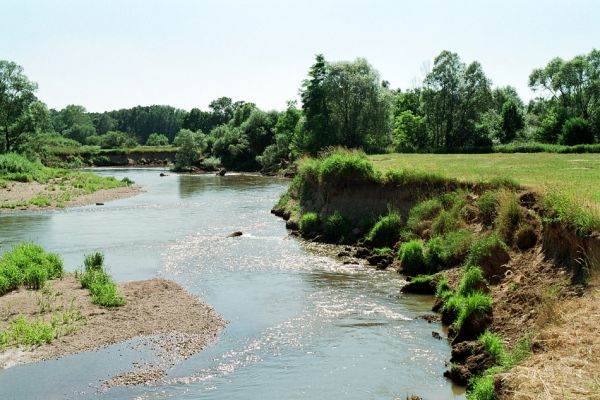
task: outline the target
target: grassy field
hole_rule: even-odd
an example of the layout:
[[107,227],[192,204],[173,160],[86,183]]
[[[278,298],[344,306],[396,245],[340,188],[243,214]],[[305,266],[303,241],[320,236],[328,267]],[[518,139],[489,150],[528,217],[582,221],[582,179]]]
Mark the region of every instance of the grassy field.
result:
[[385,171],[392,169],[415,169],[431,172],[435,172],[463,180],[479,181],[499,177],[509,177],[526,186],[541,190],[558,191],[574,197],[583,203],[591,204],[596,209],[600,204],[600,154],[556,154],[544,153],[522,154],[505,154],[496,153],[492,154],[386,154],[369,156],[376,168]]

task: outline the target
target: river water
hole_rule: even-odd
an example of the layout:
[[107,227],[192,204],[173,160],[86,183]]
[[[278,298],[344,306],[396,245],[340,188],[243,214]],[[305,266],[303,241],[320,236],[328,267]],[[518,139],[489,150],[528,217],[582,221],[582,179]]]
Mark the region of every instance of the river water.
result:
[[[289,236],[282,221],[268,212],[288,185],[289,181],[259,176],[233,175],[218,177],[213,175],[160,177],[157,169],[97,169],[99,174],[130,178],[144,187],[145,193],[132,198],[110,202],[103,206],[92,206],[56,211],[0,215],[0,252],[22,241],[33,241],[63,256],[67,270],[74,270],[82,264],[84,254],[97,250],[104,252],[110,271],[118,281],[163,277],[174,280],[215,308],[229,323],[218,336],[218,340],[203,351],[169,369],[165,378],[150,385],[102,389],[102,382],[119,373],[132,370],[134,364],[150,361],[155,357],[153,350],[138,340],[54,360],[0,370],[0,399],[61,399],[65,398],[146,399],[403,399],[415,393],[427,399],[459,399],[465,397],[442,376],[450,351],[448,343],[432,338],[432,331],[441,332],[441,326],[415,318],[429,312],[432,299],[398,292],[404,282],[398,274],[343,263],[309,250],[298,240]],[[227,234],[239,230],[245,233],[240,238],[225,238]]]

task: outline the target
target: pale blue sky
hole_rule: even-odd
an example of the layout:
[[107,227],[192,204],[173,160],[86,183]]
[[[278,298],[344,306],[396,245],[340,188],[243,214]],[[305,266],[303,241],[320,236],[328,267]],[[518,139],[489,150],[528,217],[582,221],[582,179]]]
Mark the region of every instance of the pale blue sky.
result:
[[62,1],[0,0],[0,58],[14,61],[23,66],[27,75],[39,84],[38,96],[52,108],[60,108],[72,103],[84,105],[89,111],[101,111],[139,105],[168,104],[186,109],[197,107],[205,108],[211,100],[221,96],[254,102],[264,109],[283,109],[287,100],[297,98],[298,89],[317,53],[322,53],[331,61],[365,57],[393,87],[409,88],[422,77],[421,66],[445,49],[457,52],[466,63],[478,59],[494,85],[513,85],[526,100],[532,96],[527,86],[528,75],[534,67],[544,66],[552,57],[570,58],[600,46],[600,0],[543,1],[478,1],[444,0],[408,1],[355,0],[315,1],[258,0],[253,1],[129,0]]

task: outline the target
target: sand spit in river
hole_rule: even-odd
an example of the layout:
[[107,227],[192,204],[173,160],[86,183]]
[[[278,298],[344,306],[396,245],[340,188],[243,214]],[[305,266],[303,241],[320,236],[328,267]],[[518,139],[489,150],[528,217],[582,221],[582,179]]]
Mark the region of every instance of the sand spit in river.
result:
[[127,305],[115,308],[104,308],[92,304],[89,294],[71,274],[62,279],[51,281],[50,295],[52,307],[50,312],[40,313],[41,292],[22,289],[0,297],[0,330],[5,329],[13,319],[22,313],[30,320],[37,318],[49,319],[51,313],[67,310],[79,310],[83,318],[77,322],[77,331],[58,338],[51,343],[33,349],[9,348],[0,354],[0,368],[6,368],[14,365],[46,360],[112,345],[137,337],[145,337],[159,350],[161,359],[156,364],[146,367],[153,369],[160,367],[159,373],[147,369],[125,374],[105,382],[106,386],[143,383],[148,380],[153,380],[163,375],[162,369],[167,368],[203,349],[208,344],[215,340],[217,333],[226,323],[213,309],[201,302],[176,283],[162,279],[126,282],[119,285],[119,290],[126,297]]

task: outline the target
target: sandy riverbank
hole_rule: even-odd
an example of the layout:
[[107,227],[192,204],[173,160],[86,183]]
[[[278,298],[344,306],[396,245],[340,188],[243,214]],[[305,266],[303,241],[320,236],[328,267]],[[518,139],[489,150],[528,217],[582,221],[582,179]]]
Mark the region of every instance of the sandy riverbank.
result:
[[75,309],[82,315],[75,325],[77,331],[58,338],[51,343],[34,348],[8,348],[0,353],[0,367],[5,368],[15,365],[46,360],[120,343],[136,337],[144,337],[159,351],[161,359],[141,370],[129,373],[106,382],[107,386],[143,383],[163,375],[166,368],[196,353],[215,340],[217,333],[226,323],[212,308],[202,303],[179,285],[171,281],[160,279],[127,282],[118,285],[127,302],[125,306],[114,308],[104,308],[92,304],[89,294],[71,274],[62,279],[50,281],[50,295],[45,296],[52,305],[50,311],[40,312],[40,293],[21,289],[0,297],[0,330],[4,329],[20,314],[31,320],[38,318],[49,320],[52,313]]
[[[16,212],[28,210],[50,210],[91,205],[131,197],[143,192],[142,188],[138,186],[131,186],[106,189],[102,189],[92,193],[82,193],[71,189],[66,197],[62,195],[67,191],[53,184],[44,184],[35,182],[10,182],[5,187],[0,189],[0,212]],[[35,204],[37,199],[43,198],[49,200],[47,204],[41,203]],[[61,196],[68,199],[65,201],[61,201]]]

